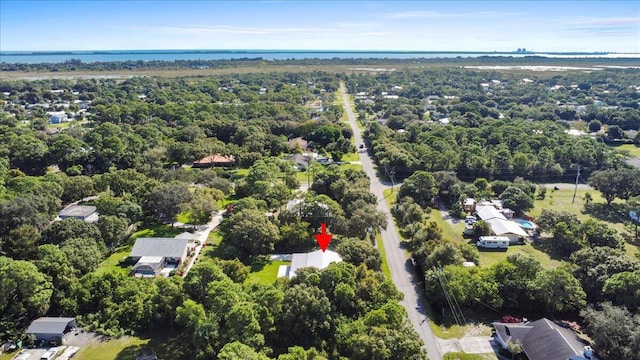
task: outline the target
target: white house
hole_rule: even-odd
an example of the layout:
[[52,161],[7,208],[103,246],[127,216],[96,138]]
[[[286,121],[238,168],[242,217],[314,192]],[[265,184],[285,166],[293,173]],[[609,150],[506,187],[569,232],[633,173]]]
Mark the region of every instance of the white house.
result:
[[475,209],[477,214],[480,219],[486,222],[490,225],[492,234],[496,236],[501,236],[508,237],[511,243],[521,243],[523,239],[529,236],[527,232],[521,228],[521,226],[514,222],[509,220],[497,209],[493,206],[479,206]]
[[54,124],[58,124],[69,121],[67,114],[63,111],[58,111],[54,112],[48,112],[47,115],[49,115],[49,123]]
[[327,267],[332,263],[342,262],[341,256],[337,253],[330,250],[323,251],[321,250],[317,250],[309,253],[295,253],[292,257],[291,265],[281,265],[278,271],[278,277],[283,277],[285,276],[291,278],[295,275],[298,269],[306,267],[314,267],[319,269],[323,269]]

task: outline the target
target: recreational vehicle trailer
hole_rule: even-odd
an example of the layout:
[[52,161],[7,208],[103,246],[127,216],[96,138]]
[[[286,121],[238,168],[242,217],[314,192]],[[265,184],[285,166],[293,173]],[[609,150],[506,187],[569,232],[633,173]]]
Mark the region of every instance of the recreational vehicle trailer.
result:
[[489,249],[493,248],[498,249],[507,249],[510,241],[508,237],[494,236],[481,236],[475,245],[480,248],[484,248]]

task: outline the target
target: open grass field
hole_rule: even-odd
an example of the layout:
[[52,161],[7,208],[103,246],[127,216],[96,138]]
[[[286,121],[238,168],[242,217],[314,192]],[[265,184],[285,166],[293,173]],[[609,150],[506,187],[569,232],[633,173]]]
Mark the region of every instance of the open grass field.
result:
[[190,357],[183,352],[182,348],[186,339],[182,339],[171,334],[166,331],[159,331],[148,335],[132,336],[126,336],[119,338],[106,341],[96,341],[81,349],[74,358],[78,360],[128,360],[135,359],[137,355],[155,353],[159,359],[184,359]]
[[354,164],[346,163],[348,164],[343,164],[339,165],[341,170],[354,169],[358,170],[362,169],[362,166],[358,164]]
[[341,160],[347,162],[359,161],[360,160],[359,155],[358,153],[348,153],[343,155]]
[[120,248],[106,259],[102,262],[99,265],[95,272],[96,274],[100,274],[111,271],[118,272],[127,275],[129,273],[131,266],[121,266],[120,262],[128,257],[131,251],[131,246],[126,246]]
[[[633,239],[633,235],[624,225],[625,218],[616,205],[624,204],[622,200],[614,200],[612,208],[607,206],[605,201],[597,190],[592,190],[578,189],[575,198],[575,202],[573,202],[574,189],[561,189],[557,190],[549,189],[544,200],[536,200],[534,204],[534,209],[528,212],[528,215],[535,217],[539,216],[544,209],[550,209],[563,210],[574,214],[582,221],[593,219],[603,222],[620,233],[627,240],[626,247],[626,254],[633,259],[638,251],[638,244],[629,243]],[[587,192],[591,194],[592,200],[589,206],[585,206],[585,195]]]
[[508,255],[518,253],[525,255],[532,255],[541,263],[542,268],[554,268],[560,265],[560,261],[554,260],[546,253],[536,248],[530,244],[523,245],[514,245],[508,247],[507,251],[480,251],[480,266],[490,266],[500,261],[505,260]]
[[252,283],[271,284],[276,281],[278,270],[280,265],[288,265],[292,262],[288,261],[271,261],[262,267],[260,270],[251,272],[245,282],[246,283]]
[[621,152],[625,152],[631,156],[640,157],[640,147],[637,146],[632,144],[621,144],[623,145],[611,146],[612,148]]

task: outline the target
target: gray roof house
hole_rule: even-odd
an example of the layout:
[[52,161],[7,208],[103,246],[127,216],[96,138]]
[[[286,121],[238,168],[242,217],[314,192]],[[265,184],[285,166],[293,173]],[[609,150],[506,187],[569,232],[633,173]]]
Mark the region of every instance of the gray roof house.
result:
[[95,206],[77,205],[70,205],[59,212],[58,217],[63,220],[69,218],[73,218],[81,220],[87,222],[92,223],[98,221],[99,216],[97,212],[97,208]]
[[509,342],[519,341],[522,345],[522,349],[529,360],[565,360],[569,359],[580,360],[587,360],[585,356],[585,345],[571,329],[564,328],[556,324],[548,319],[545,318],[529,323],[503,323],[497,322],[492,324],[495,330],[495,339],[500,346],[506,349]]
[[36,336],[36,341],[40,341],[62,340],[65,333],[76,327],[76,322],[75,318],[69,317],[41,317],[32,322],[26,331],[27,334]]
[[166,262],[181,264],[187,256],[189,249],[188,244],[190,239],[164,238],[138,238],[133,247],[130,256],[131,259],[137,261],[144,257],[164,257]]

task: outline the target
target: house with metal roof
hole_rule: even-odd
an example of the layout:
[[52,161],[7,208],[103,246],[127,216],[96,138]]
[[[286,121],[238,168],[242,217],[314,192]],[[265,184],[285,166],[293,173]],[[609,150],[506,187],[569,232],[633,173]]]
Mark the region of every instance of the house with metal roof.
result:
[[324,251],[320,250],[307,253],[294,253],[292,256],[291,265],[281,265],[278,272],[278,277],[283,277],[285,276],[291,278],[295,276],[297,270],[306,267],[314,267],[319,269],[323,269],[327,267],[332,263],[342,262],[341,256],[336,252],[329,250]]
[[35,336],[36,342],[57,340],[61,341],[65,333],[76,327],[76,319],[71,317],[40,317],[32,322],[26,331],[26,334]]

